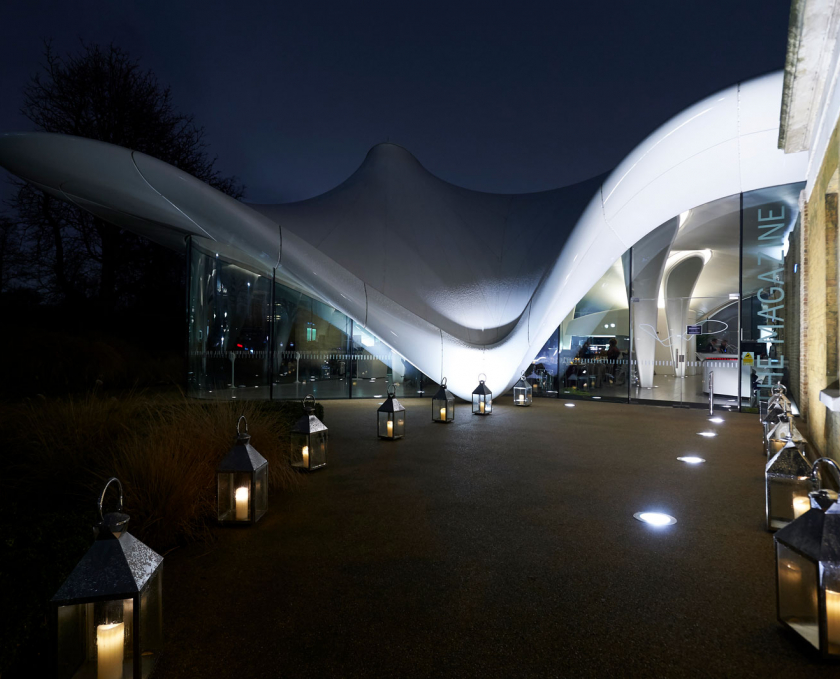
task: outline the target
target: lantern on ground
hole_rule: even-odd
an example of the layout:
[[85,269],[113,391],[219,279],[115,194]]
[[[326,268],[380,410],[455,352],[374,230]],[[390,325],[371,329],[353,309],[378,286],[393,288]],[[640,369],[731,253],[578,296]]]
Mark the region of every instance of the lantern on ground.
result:
[[788,440],[793,440],[796,445],[802,450],[807,442],[793,423],[791,415],[789,412],[780,416],[778,421],[770,430],[765,440],[765,449],[768,459],[772,457],[787,444]]
[[532,387],[525,378],[525,372],[523,371],[519,381],[514,385],[513,389],[514,405],[519,406],[530,406],[532,402],[532,396],[533,392]]
[[377,412],[377,430],[379,438],[393,440],[403,438],[405,434],[405,426],[406,412],[405,408],[395,397],[395,391],[392,385],[388,387],[386,399],[379,408]]
[[442,381],[439,389],[432,399],[432,421],[445,423],[454,421],[454,396],[446,389],[447,379],[445,376]]
[[785,526],[810,509],[809,493],[812,487],[810,481],[811,467],[799,447],[791,438],[785,445],[767,464],[765,470],[766,492],[766,523],[768,531],[775,531]]
[[[56,676],[71,678],[96,677],[100,679],[148,678],[160,655],[163,645],[162,608],[162,557],[127,532],[128,515],[122,513],[122,484],[115,478],[110,478],[99,498],[100,523],[93,529],[97,539],[52,599],[52,621],[55,645]],[[103,500],[108,487],[115,482],[119,488],[119,510],[114,513],[103,514]]]
[[780,622],[817,649],[824,658],[840,658],[840,503],[833,503],[824,511],[814,507],[775,534],[777,581],[777,615]]
[[[472,393],[472,413],[475,415],[490,415],[492,412],[492,393],[489,388],[485,384],[486,375],[482,373],[479,376],[479,384]],[[482,376],[485,378],[481,380]]]
[[300,471],[314,471],[326,466],[326,457],[328,438],[328,428],[315,416],[315,399],[311,394],[304,397],[303,404],[306,414],[296,422],[291,431],[290,442],[290,458],[291,466]]
[[[219,523],[227,525],[250,525],[256,523],[267,511],[267,461],[250,443],[246,418],[242,415],[238,420],[235,444],[220,463],[217,469],[217,515]],[[240,431],[244,423],[245,432]]]

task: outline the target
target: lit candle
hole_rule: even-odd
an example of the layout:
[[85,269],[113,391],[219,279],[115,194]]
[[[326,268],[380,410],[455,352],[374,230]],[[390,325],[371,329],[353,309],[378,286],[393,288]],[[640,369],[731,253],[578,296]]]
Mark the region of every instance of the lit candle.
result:
[[309,467],[309,448],[308,446],[304,446],[302,450],[302,454],[303,466],[307,468]]
[[840,592],[836,592],[828,589],[825,590],[826,606],[827,638],[829,644],[833,646],[840,645]]
[[393,437],[393,422],[394,421],[391,420],[387,421],[387,436],[389,437]]
[[442,407],[441,409],[440,407],[440,419],[442,420],[446,420],[446,407]]
[[520,403],[524,403],[524,394],[520,394],[519,397],[519,401]]
[[485,413],[485,405],[484,401],[481,401],[479,404],[480,409],[480,413],[483,414]]
[[794,519],[798,518],[811,509],[809,496],[794,496],[793,501],[793,507]]
[[124,623],[113,623],[97,625],[97,679],[122,679],[123,675],[124,641]]
[[240,487],[236,489],[235,496],[235,501],[236,505],[235,512],[235,516],[236,520],[248,520],[249,490],[247,487]]

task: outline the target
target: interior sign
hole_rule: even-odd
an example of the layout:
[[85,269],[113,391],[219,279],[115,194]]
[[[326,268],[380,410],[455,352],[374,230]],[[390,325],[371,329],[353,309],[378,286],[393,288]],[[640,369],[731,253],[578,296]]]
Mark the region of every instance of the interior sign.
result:
[[687,325],[686,335],[701,335],[701,325]]

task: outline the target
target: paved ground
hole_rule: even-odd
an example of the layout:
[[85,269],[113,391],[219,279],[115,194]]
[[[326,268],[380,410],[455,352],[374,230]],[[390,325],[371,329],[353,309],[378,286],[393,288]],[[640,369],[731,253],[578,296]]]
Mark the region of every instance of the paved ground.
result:
[[[724,424],[711,424],[705,411],[604,403],[539,400],[530,408],[515,408],[502,398],[489,418],[470,416],[468,405],[458,405],[455,424],[432,424],[429,400],[408,400],[407,439],[394,443],[374,437],[376,401],[335,401],[326,403],[331,436],[329,464],[291,495],[271,497],[267,517],[254,529],[220,531],[215,547],[193,546],[168,555],[165,577],[167,644],[157,677],[585,677],[837,677],[840,669],[823,664],[776,623],[772,536],[764,531],[763,459],[756,416],[724,413]],[[632,519],[638,510],[664,510],[679,519],[675,526],[655,530]],[[708,459],[695,468],[674,459],[690,452]],[[714,429],[719,436],[705,439],[696,433]]]

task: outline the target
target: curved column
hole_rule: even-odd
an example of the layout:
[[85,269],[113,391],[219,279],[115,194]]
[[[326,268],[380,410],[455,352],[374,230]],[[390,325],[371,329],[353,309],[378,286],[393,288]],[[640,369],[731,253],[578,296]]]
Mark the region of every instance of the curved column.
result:
[[694,336],[686,336],[686,326],[691,323],[690,312],[691,298],[697,281],[705,264],[703,258],[695,255],[679,261],[667,274],[664,287],[665,291],[665,301],[666,321],[668,328],[668,341],[671,357],[674,362],[676,378],[684,378],[686,374],[687,357],[683,362],[679,362],[679,356],[686,356],[689,342],[694,342]]

